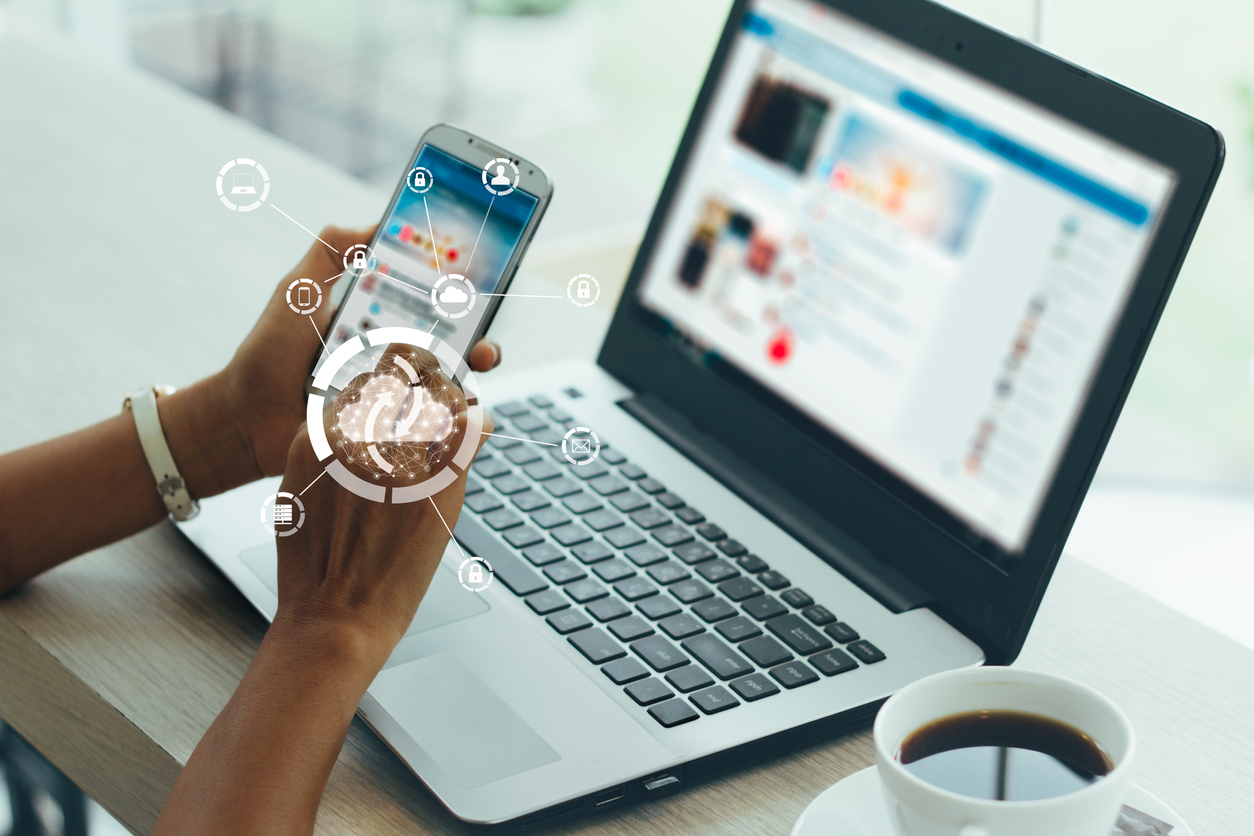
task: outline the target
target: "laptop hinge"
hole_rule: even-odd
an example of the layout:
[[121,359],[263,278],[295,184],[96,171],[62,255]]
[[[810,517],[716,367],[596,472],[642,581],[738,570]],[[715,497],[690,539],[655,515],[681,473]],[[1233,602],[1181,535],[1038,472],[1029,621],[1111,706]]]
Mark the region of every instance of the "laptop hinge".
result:
[[927,605],[933,597],[895,569],[885,564],[829,521],[801,505],[781,485],[744,462],[733,451],[699,430],[683,415],[652,395],[642,394],[620,401],[618,405],[804,545],[835,568],[892,612],[899,613]]

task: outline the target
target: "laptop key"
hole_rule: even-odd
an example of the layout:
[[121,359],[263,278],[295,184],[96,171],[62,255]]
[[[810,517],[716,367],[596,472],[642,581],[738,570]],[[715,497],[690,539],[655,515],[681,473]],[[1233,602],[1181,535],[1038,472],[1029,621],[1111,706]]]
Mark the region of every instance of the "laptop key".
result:
[[638,616],[633,615],[627,618],[611,621],[608,628],[616,637],[625,642],[631,642],[651,635],[655,632],[652,626]]
[[609,473],[609,469],[601,462],[592,461],[586,464],[573,467],[572,472],[578,478],[586,482],[600,477]]
[[596,564],[593,568],[594,573],[606,583],[613,583],[636,574],[635,570],[625,561],[619,558],[613,558]]
[[605,535],[606,539],[617,548],[623,549],[627,549],[645,542],[645,538],[641,532],[632,526],[623,526],[609,530]]
[[531,487],[528,479],[513,473],[499,477],[492,482],[493,486],[499,492],[508,496],[527,490]]
[[723,599],[715,597],[692,605],[692,611],[709,624],[734,616],[738,614],[736,608]]
[[634,491],[625,491],[627,492],[618,493],[609,498],[610,503],[621,512],[626,513],[630,513],[650,505],[649,500],[638,493]]
[[714,685],[714,681],[705,670],[696,665],[689,664],[671,671],[665,675],[666,681],[678,691],[685,693]]
[[610,662],[602,667],[602,671],[614,684],[622,685],[642,679],[650,675],[649,671],[639,660],[629,657]]
[[555,540],[564,546],[571,547],[588,541],[592,539],[592,535],[582,526],[577,523],[572,523],[553,530],[551,533]]
[[541,460],[541,453],[536,450],[534,446],[520,444],[516,447],[505,451],[504,456],[512,463],[519,466],[527,465]]
[[503,507],[503,504],[495,495],[485,492],[467,497],[464,502],[465,506],[469,507],[474,511],[481,514],[490,512]]
[[617,466],[623,464],[626,460],[626,456],[619,451],[611,447],[603,442],[600,456],[608,463]]
[[574,420],[572,415],[564,410],[559,408],[553,408],[548,410],[547,414],[550,420],[562,424]]
[[719,591],[733,601],[739,602],[763,594],[763,589],[748,578],[742,576],[724,582],[718,586]]
[[739,616],[719,623],[716,627],[717,632],[729,641],[736,642],[762,635],[762,631],[754,622],[743,616]]
[[630,602],[634,602],[658,593],[658,588],[644,578],[634,577],[613,584],[615,590],[621,597]]
[[795,614],[789,614],[772,619],[765,622],[767,629],[781,639],[799,655],[805,656],[820,651],[829,649],[834,645],[821,632]]
[[528,412],[512,418],[512,422],[515,428],[525,433],[529,434],[540,430],[548,426],[548,422],[543,418],[532,413]]
[[626,656],[626,651],[600,628],[593,627],[572,634],[567,640],[573,645],[592,663],[599,664]]
[[672,698],[674,694],[661,680],[651,677],[627,686],[624,690],[632,699],[642,706],[646,706]]
[[742,570],[751,574],[756,574],[769,570],[768,564],[756,555],[748,554],[737,558],[735,560]]
[[543,483],[544,490],[556,498],[560,499],[582,491],[582,488],[573,480],[565,476],[562,476],[558,478],[549,480]]
[[528,400],[534,407],[542,409],[548,409],[553,407],[553,402],[546,396],[542,394],[536,394],[528,398]]
[[523,526],[512,528],[504,532],[503,537],[510,545],[517,549],[521,549],[544,542],[544,535],[527,525]]
[[793,655],[777,641],[769,636],[764,635],[741,643],[738,649],[750,658],[760,667],[767,668],[775,666],[792,659]]
[[534,490],[528,490],[511,497],[511,502],[522,511],[527,512],[531,512],[550,505],[550,500],[545,496]]
[[858,640],[860,636],[857,631],[846,623],[842,622],[838,622],[824,627],[826,634],[836,641],[843,644]]
[[697,542],[692,542],[678,547],[673,550],[675,554],[685,563],[691,565],[716,557],[716,553],[703,543]]
[[613,597],[607,597],[586,604],[586,611],[599,621],[604,623],[627,615],[632,611],[620,600]]
[[713,584],[717,584],[734,577],[739,577],[740,573],[724,560],[719,559],[700,563],[696,565],[695,570],[707,581]]
[[679,699],[671,699],[652,706],[648,708],[648,713],[664,727],[668,728],[697,719],[699,715],[694,709],[685,702]]
[[674,547],[692,541],[693,537],[685,528],[672,524],[653,530],[650,534],[664,546],[669,547]]
[[574,582],[564,587],[564,591],[574,600],[580,604],[609,596],[608,590],[594,580],[589,579]]
[[691,615],[685,614],[678,614],[663,619],[657,623],[662,631],[675,640],[687,638],[705,631],[705,627]]
[[810,606],[814,604],[813,598],[803,591],[797,588],[793,588],[781,593],[781,598],[792,607],[802,609]]
[[651,506],[635,512],[629,515],[631,520],[642,529],[649,530],[671,523],[671,516],[664,511],[658,508]]
[[620,475],[629,480],[635,481],[646,477],[647,473],[642,468],[634,464],[628,463],[620,466],[619,471]]
[[865,664],[873,664],[883,660],[887,657],[883,652],[865,639],[861,639],[853,642],[847,645],[846,649]]
[[675,511],[676,515],[684,522],[690,525],[695,525],[705,523],[705,516],[695,509],[690,507],[682,507]]
[[563,505],[575,514],[580,515],[603,508],[603,503],[596,497],[581,490],[576,493],[567,496],[563,498]]
[[791,583],[788,579],[778,572],[771,570],[757,574],[757,581],[769,589],[776,590],[787,588]]
[[669,510],[674,510],[682,507],[686,504],[683,499],[671,492],[664,492],[656,497],[657,502]]
[[553,590],[547,590],[527,596],[525,600],[528,606],[539,615],[545,615],[570,607],[569,602]]
[[742,606],[745,612],[757,620],[762,621],[787,613],[788,609],[772,596],[766,595],[746,601]]
[[632,651],[642,658],[650,667],[659,672],[665,672],[689,663],[689,658],[679,651],[668,641],[660,636],[655,635],[633,642],[630,646]]
[[821,605],[813,605],[802,610],[802,615],[817,626],[821,626],[829,624],[836,621],[836,617],[826,608]]
[[523,521],[521,517],[509,509],[502,509],[484,515],[483,521],[490,526],[493,530],[500,531],[514,526],[521,525]]
[[561,475],[562,471],[550,463],[542,460],[527,465],[523,468],[523,472],[531,479],[535,481],[544,481],[555,478]]
[[650,495],[662,494],[666,490],[664,485],[651,477],[645,478],[636,483],[640,490]]
[[557,585],[561,585],[586,578],[587,574],[583,568],[573,561],[565,560],[546,566],[543,570],[544,575]]
[[715,686],[693,694],[688,698],[703,712],[708,715],[717,713],[740,705],[738,700],[722,686]]
[[776,694],[780,692],[780,688],[761,673],[755,673],[749,676],[740,678],[729,683],[730,688],[739,696],[747,702],[750,702]]
[[624,553],[630,560],[638,566],[645,567],[658,563],[667,559],[667,554],[654,544],[646,543],[642,540],[641,544],[625,549]]
[[507,463],[495,458],[486,458],[475,462],[472,467],[476,474],[486,479],[491,479],[502,476],[512,471]]
[[752,666],[740,655],[715,635],[707,633],[681,641],[681,647],[700,661],[720,679],[727,680],[753,672]]
[[803,663],[799,661],[795,661],[770,669],[769,673],[774,679],[788,689],[795,688],[818,680],[817,674]]
[[493,568],[495,577],[518,596],[525,596],[545,588],[549,585],[517,555],[494,538],[480,520],[470,515],[461,515],[454,530],[455,537],[471,554],[485,558]]
[[[523,442],[515,438],[497,435],[494,435],[487,440],[489,445],[500,450],[519,447]],[[497,429],[498,431],[505,428],[503,422],[498,424]]]
[[565,635],[590,626],[593,622],[588,617],[578,610],[560,611],[547,616],[546,622],[560,634]]
[[482,492],[485,488],[479,481],[472,477],[467,477],[464,492],[465,496],[470,496]]
[[531,518],[534,523],[545,530],[556,528],[567,524],[571,522],[571,517],[560,509],[552,507],[546,507],[531,514]]
[[729,557],[738,557],[747,553],[747,548],[737,541],[732,539],[722,539],[716,542],[717,548]]
[[833,649],[807,657],[809,663],[825,676],[832,676],[855,669],[859,666],[849,655],[838,649]]
[[714,593],[708,587],[696,580],[689,580],[676,583],[669,587],[669,592],[680,601],[686,604],[691,604],[711,597]]
[[637,609],[649,618],[656,621],[679,613],[682,609],[674,601],[667,597],[659,595],[645,599],[637,604]]
[[527,434],[534,440],[543,444],[557,445],[561,443],[562,437],[562,433],[546,425],[545,427]]
[[627,490],[629,486],[627,482],[615,476],[607,474],[592,480],[588,482],[589,486],[598,494],[602,496],[609,496]]
[[580,561],[586,564],[590,564],[607,559],[614,556],[614,552],[603,543],[599,541],[593,540],[574,547],[571,551]]
[[695,529],[700,536],[710,541],[714,541],[726,538],[726,532],[715,524],[706,522],[695,526]]
[[526,414],[530,414],[530,411],[525,404],[519,401],[509,401],[495,407],[495,411],[508,418],[512,418]]
[[584,515],[582,522],[595,532],[604,532],[623,525],[624,521],[615,512],[608,509],[602,509]]
[[565,554],[553,544],[546,542],[523,550],[524,557],[535,566],[542,567],[565,558]]
[[648,568],[647,573],[651,578],[659,584],[666,585],[690,578],[692,574],[680,564],[669,560],[655,565]]

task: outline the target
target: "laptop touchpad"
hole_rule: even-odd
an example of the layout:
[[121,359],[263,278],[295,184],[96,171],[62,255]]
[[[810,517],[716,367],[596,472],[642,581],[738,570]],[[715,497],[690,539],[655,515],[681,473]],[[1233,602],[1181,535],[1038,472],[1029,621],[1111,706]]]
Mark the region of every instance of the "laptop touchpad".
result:
[[472,789],[557,761],[561,756],[455,654],[441,653],[381,671],[368,691],[429,757],[463,789]]
[[[454,571],[441,564],[437,569],[430,586],[417,613],[405,635],[410,635],[488,611],[489,606],[479,595],[468,594],[458,581]],[[245,550],[239,555],[242,560],[277,598],[277,551],[274,543],[266,543]]]

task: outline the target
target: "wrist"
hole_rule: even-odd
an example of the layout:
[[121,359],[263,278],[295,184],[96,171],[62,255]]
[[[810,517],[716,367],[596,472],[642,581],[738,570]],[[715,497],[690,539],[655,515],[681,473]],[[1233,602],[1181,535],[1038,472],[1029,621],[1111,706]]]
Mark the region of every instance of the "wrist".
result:
[[301,659],[304,665],[334,671],[346,680],[360,682],[362,693],[390,656],[395,643],[349,620],[304,615],[280,608],[267,633],[266,641]]
[[220,374],[208,377],[170,395],[158,398],[157,403],[163,429],[171,455],[193,497],[201,499],[218,494],[260,478],[262,474],[256,462],[249,436],[234,418],[226,402]]

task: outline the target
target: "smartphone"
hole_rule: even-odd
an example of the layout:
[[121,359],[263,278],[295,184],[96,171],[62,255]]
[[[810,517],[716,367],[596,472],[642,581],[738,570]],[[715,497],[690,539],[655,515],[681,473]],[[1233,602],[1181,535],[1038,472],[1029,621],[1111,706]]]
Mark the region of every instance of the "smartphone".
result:
[[[508,287],[552,197],[552,184],[541,167],[458,127],[440,124],[423,134],[368,248],[343,254],[346,263],[339,309],[324,338],[326,346],[314,365],[313,374],[331,353],[350,339],[378,327],[403,326],[430,332],[464,358],[487,330]],[[331,387],[340,389],[358,372],[373,368],[381,350],[361,353],[335,375]]]

